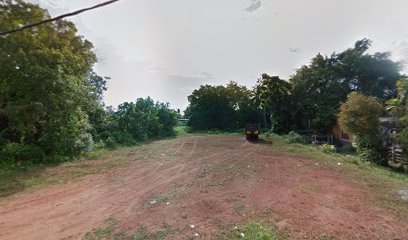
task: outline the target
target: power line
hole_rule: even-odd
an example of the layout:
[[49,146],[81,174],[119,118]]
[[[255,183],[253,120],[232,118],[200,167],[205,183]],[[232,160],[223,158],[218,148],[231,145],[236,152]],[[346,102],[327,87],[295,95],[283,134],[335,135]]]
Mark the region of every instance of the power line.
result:
[[22,27],[7,31],[3,32],[0,32],[0,36],[21,31],[47,23],[62,19],[64,18],[73,16],[88,11],[105,6],[116,2],[120,0],[111,0],[86,8],[82,9],[69,13],[65,14],[52,18],[51,18],[34,23],[23,26]]

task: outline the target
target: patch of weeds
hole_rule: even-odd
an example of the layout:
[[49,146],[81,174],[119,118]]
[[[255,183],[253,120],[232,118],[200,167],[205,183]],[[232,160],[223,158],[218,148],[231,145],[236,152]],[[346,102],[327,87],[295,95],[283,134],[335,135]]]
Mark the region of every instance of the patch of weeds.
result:
[[87,167],[89,168],[81,167],[73,167],[69,169],[67,175],[72,178],[77,178],[86,175],[95,174],[101,172],[102,169],[97,168],[93,168]]
[[116,227],[117,223],[116,219],[114,219],[111,215],[109,218],[104,221],[105,225],[105,226],[94,229],[90,232],[86,233],[83,238],[83,240],[93,240],[106,239],[111,238]]
[[243,204],[238,202],[236,203],[235,204],[235,208],[234,208],[236,213],[240,213],[245,210],[246,206]]
[[190,128],[186,126],[177,126],[175,127],[174,128],[175,133],[177,136],[181,136],[186,135],[191,132]]
[[89,232],[84,235],[83,240],[103,240],[107,239],[116,240],[165,240],[169,233],[170,235],[171,229],[169,225],[165,225],[162,229],[155,231],[151,232],[143,225],[139,227],[137,231],[133,234],[128,234],[124,231],[116,230],[117,222],[115,218],[111,216],[104,221],[105,226],[96,228]]
[[171,231],[171,228],[167,225],[165,225],[163,229],[153,232],[149,232],[147,228],[146,227],[142,225],[137,231],[135,235],[130,239],[135,240],[162,240],[166,239],[166,238]]
[[179,187],[181,188],[177,188],[164,193],[162,193],[160,192],[155,194],[150,198],[149,199],[147,203],[150,205],[158,204],[162,203],[167,202],[175,198],[177,198],[181,196],[185,190],[184,187]]
[[237,239],[246,240],[282,240],[287,238],[286,234],[280,231],[275,227],[271,227],[261,222],[251,222],[239,227],[234,227],[234,229],[230,231],[226,232],[221,235],[219,239],[227,240],[239,240]]
[[116,167],[124,165],[128,163],[129,162],[129,158],[125,156],[123,156],[121,157],[116,159],[110,163],[110,167]]
[[310,145],[294,144],[288,144],[284,142],[282,137],[271,134],[269,137],[273,143],[272,151],[286,152],[290,156],[306,158],[317,161],[327,167],[336,169],[336,171],[340,171],[347,177],[349,181],[355,184],[359,187],[364,187],[370,191],[376,193],[377,197],[374,201],[374,203],[384,208],[391,210],[403,219],[408,219],[408,209],[405,202],[401,201],[396,193],[399,190],[408,185],[408,174],[397,172],[389,168],[383,167],[361,159],[350,151],[350,154],[341,154],[346,151],[340,151],[340,153],[335,153],[327,154]]

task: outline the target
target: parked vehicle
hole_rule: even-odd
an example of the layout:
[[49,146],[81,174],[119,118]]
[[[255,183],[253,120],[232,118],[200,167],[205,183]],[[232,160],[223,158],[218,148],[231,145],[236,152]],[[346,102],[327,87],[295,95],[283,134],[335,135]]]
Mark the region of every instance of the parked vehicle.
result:
[[249,140],[258,140],[258,138],[260,134],[260,123],[249,123],[245,125],[245,131],[246,139]]

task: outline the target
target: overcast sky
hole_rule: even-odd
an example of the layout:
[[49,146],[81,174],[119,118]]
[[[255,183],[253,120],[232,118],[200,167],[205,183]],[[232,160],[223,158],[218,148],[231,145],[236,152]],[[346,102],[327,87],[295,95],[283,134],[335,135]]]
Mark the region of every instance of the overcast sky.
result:
[[[203,84],[224,84],[233,79],[243,85],[252,87],[261,73],[267,73],[287,79],[300,66],[306,63],[319,52],[326,55],[352,47],[355,41],[364,38],[373,40],[372,51],[391,51],[393,60],[408,61],[408,0],[213,0],[120,0],[118,3],[70,18],[77,26],[81,35],[93,42],[99,59],[96,69],[99,74],[111,77],[105,97],[106,104],[115,106],[124,101],[132,101],[139,97],[151,96],[156,100],[170,102],[172,107],[184,109],[187,104],[187,96],[196,88]],[[104,0],[30,0],[48,9],[53,16],[102,2]]]

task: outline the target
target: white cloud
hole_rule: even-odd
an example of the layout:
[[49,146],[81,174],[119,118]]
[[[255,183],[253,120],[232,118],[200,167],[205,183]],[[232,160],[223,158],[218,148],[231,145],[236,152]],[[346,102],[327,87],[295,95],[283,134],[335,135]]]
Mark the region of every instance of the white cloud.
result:
[[[353,46],[354,42],[365,37],[373,39],[373,51],[391,51],[395,60],[407,59],[407,36],[406,12],[408,0],[390,0],[386,2],[382,0],[271,0],[267,1],[255,0],[208,0],[202,1],[180,0],[150,0],[138,1],[124,0],[107,7],[86,13],[69,19],[76,23],[81,34],[94,43],[98,55],[101,61],[96,68],[101,75],[112,77],[106,96],[106,102],[113,105],[149,95],[156,99],[170,102],[175,108],[183,108],[187,103],[187,97],[193,89],[202,84],[224,84],[231,80],[235,80],[246,86],[254,86],[258,76],[263,72],[287,78],[301,65],[308,63],[310,59],[318,53],[330,55],[334,51],[338,52]],[[53,15],[95,4],[102,0],[34,0],[49,8]]]

